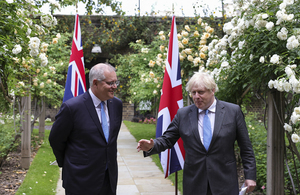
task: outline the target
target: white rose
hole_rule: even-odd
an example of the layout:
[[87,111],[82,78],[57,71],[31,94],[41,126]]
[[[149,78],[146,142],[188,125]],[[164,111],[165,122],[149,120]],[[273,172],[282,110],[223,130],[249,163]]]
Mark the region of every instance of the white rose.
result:
[[289,132],[292,132],[292,126],[288,125],[290,124],[285,123],[284,125],[284,129]]
[[293,142],[296,143],[300,141],[300,139],[298,135],[294,133],[294,135],[293,133],[291,137]]

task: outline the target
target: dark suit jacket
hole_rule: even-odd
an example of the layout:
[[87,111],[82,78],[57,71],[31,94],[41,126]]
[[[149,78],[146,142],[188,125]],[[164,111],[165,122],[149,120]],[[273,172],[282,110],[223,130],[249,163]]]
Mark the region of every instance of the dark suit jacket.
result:
[[249,138],[247,128],[244,120],[244,116],[239,106],[237,105],[217,100],[215,117],[214,134],[209,148],[207,152],[200,139],[198,128],[198,108],[194,105],[192,105],[179,109],[176,115],[166,131],[162,136],[154,140],[154,146],[151,152],[144,152],[146,156],[158,153],[172,147],[181,136],[186,153],[183,174],[183,194],[188,195],[199,194],[206,195],[207,189],[207,184],[209,183],[213,195],[238,195],[239,192],[235,152],[234,151],[234,144],[237,139],[240,150],[246,179],[256,180],[256,167],[255,158]]
[[83,194],[87,194],[91,195],[95,194],[99,194],[99,190],[103,183],[105,171],[107,166],[110,178],[111,186],[114,192],[116,189],[118,173],[117,160],[117,139],[122,120],[122,101],[115,97],[111,99],[107,100],[108,111],[110,119],[110,130],[108,143],[107,143],[94,105],[90,93],[86,92],[83,94],[73,98],[63,103],[57,115],[49,136],[49,140],[58,164],[62,169],[63,186],[69,193]]

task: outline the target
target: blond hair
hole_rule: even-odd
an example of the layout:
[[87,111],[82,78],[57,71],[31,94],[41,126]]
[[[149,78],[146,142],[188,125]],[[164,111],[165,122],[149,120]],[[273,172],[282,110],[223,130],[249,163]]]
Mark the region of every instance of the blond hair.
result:
[[201,87],[205,87],[207,89],[212,91],[214,88],[216,93],[218,91],[218,87],[213,77],[207,73],[203,72],[195,72],[193,76],[191,77],[186,86],[186,90],[189,92],[191,92],[191,91],[194,86]]

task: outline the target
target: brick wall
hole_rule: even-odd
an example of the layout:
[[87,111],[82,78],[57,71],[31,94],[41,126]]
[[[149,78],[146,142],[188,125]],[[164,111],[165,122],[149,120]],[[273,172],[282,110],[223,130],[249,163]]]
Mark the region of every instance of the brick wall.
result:
[[254,96],[251,100],[251,101],[250,105],[246,106],[246,110],[249,112],[253,112],[258,113],[258,118],[262,120],[265,113],[265,104],[263,100],[261,99],[259,99],[255,97]]
[[[262,118],[264,113],[265,104],[264,103],[261,99],[253,98],[251,104],[245,108],[248,110],[246,111],[259,113],[259,118]],[[123,120],[126,120],[131,121],[134,116],[134,104],[124,103],[123,104]],[[46,115],[44,115],[48,118],[52,118],[51,119],[53,122],[55,119],[55,115],[58,113],[59,109],[60,108],[54,109],[46,108]]]
[[[123,104],[123,120],[126,120],[131,121],[134,116],[134,104],[124,103]],[[55,119],[55,115],[58,113],[59,109],[60,108],[54,109],[55,108],[49,109],[51,108],[46,108],[46,112],[45,116],[48,118],[51,118],[52,121],[56,120]]]
[[131,121],[134,116],[134,104],[126,103],[123,102],[123,120],[126,120]]

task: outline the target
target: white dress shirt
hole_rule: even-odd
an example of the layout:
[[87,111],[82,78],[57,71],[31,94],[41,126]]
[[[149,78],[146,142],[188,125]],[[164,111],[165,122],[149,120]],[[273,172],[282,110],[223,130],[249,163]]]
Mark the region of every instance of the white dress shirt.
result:
[[[213,135],[214,129],[215,118],[216,104],[216,99],[214,99],[214,101],[212,105],[208,108],[209,112],[208,111],[208,116],[210,120],[211,124],[212,135]],[[198,129],[200,137],[202,143],[203,145],[203,120],[205,115],[205,111],[200,109],[198,109]]]
[[[90,94],[94,105],[99,119],[100,123],[102,123],[101,118],[101,109],[99,105],[101,102],[101,100],[95,96],[91,90],[90,88],[89,90],[89,94]],[[105,112],[108,125],[109,128],[109,118],[107,106],[107,100],[103,102],[105,102],[104,108]]]

